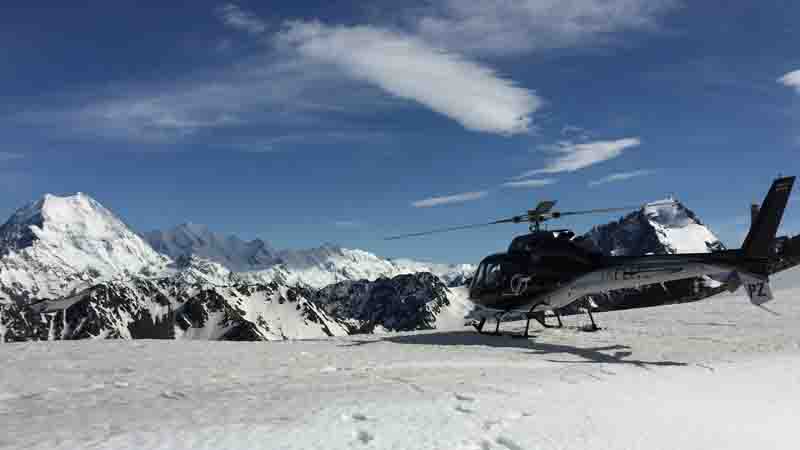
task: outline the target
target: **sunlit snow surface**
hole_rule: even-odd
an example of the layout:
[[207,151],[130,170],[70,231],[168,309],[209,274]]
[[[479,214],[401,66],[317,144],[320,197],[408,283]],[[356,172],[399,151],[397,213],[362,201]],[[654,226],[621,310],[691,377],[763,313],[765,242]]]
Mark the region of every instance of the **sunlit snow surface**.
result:
[[[173,341],[89,341],[35,342],[0,345],[0,448],[205,449],[332,449],[355,448],[441,449],[794,449],[798,445],[795,432],[800,402],[800,290],[796,289],[797,269],[775,283],[777,300],[769,305],[778,316],[751,306],[742,295],[728,295],[693,304],[596,314],[604,330],[593,334],[576,331],[584,317],[565,317],[567,328],[558,330],[536,328],[530,340],[475,335],[470,329],[264,343]],[[504,326],[519,331],[521,322]]]

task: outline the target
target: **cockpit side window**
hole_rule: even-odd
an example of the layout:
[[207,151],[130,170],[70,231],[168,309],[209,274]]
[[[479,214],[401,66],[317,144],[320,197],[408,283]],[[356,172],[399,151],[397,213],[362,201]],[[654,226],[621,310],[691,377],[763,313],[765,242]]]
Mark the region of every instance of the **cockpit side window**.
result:
[[477,269],[472,282],[472,287],[479,287],[483,285],[483,279],[485,275],[487,263],[484,263],[479,265],[478,269]]
[[501,264],[493,264],[487,268],[486,273],[486,277],[484,285],[488,287],[493,287],[497,286],[500,282],[501,278]]

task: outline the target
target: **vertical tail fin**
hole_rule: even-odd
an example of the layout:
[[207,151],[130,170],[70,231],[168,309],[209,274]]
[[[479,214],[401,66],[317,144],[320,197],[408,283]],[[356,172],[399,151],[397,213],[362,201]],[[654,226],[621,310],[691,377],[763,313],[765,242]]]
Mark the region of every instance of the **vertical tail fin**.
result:
[[749,232],[742,245],[742,252],[745,257],[763,259],[768,258],[786,206],[795,180],[794,176],[779,178],[774,181],[751,225]]

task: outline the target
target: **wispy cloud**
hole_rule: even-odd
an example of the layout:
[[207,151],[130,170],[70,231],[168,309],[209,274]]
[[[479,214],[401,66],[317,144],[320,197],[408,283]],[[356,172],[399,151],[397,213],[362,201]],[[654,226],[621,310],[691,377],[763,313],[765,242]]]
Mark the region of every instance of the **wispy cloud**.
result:
[[433,7],[432,13],[421,15],[416,26],[420,35],[437,46],[485,54],[509,54],[572,47],[582,45],[594,46],[614,42],[614,33],[628,31],[657,31],[661,29],[658,22],[661,17],[679,8],[681,2],[677,0],[504,0],[490,2],[477,0],[446,0]]
[[589,139],[589,134],[588,130],[578,126],[567,124],[561,128],[560,133],[566,139],[578,139],[584,141]]
[[267,30],[267,24],[256,15],[252,13],[242,10],[238,5],[231,3],[227,3],[217,8],[216,12],[221,21],[226,25],[232,28],[255,35],[259,35],[263,33]]
[[510,80],[500,76],[487,66],[466,59],[460,55],[433,47],[417,37],[371,26],[330,26],[317,22],[292,22],[278,39],[297,50],[301,55],[314,61],[329,63],[340,68],[352,78],[370,83],[395,96],[414,101],[454,120],[469,130],[509,135],[528,132],[531,122],[531,114],[541,106],[542,102],[534,92],[516,85]]
[[655,172],[652,170],[638,170],[634,171],[624,172],[611,174],[597,180],[589,181],[588,186],[592,187],[605,184],[610,183],[627,180],[638,177],[650,175]]
[[[311,61],[295,59],[270,52],[263,56],[252,58],[229,67],[197,74],[192,78],[163,83],[127,83],[116,86],[113,90],[77,95],[70,105],[62,109],[29,110],[17,114],[15,120],[23,125],[34,125],[38,128],[51,127],[64,134],[127,140],[148,143],[171,142],[192,137],[206,130],[242,130],[237,135],[251,135],[261,137],[287,132],[282,129],[308,129],[311,124],[322,130],[326,115],[346,111],[353,117],[387,107],[390,103],[377,100],[378,90],[338,75]],[[338,95],[343,91],[349,92],[347,96]]]
[[357,229],[362,228],[366,225],[363,222],[354,220],[338,220],[333,222],[334,226],[341,229]]
[[22,158],[25,156],[22,154],[10,152],[0,152],[0,162],[4,161],[8,161]]
[[468,192],[451,195],[435,197],[425,199],[412,202],[411,205],[416,208],[421,208],[437,206],[456,203],[460,203],[477,200],[485,197],[488,195],[488,191],[478,191],[474,192]]
[[386,136],[384,132],[372,131],[350,130],[341,130],[337,131],[300,133],[294,134],[289,134],[232,144],[235,149],[248,153],[272,153],[296,146],[300,146],[312,144],[323,143],[329,144],[333,142],[352,142],[377,140]]
[[213,11],[221,23],[257,39],[259,46],[245,59],[225,68],[193,71],[184,78],[157,83],[128,83],[77,95],[71,106],[22,112],[14,118],[27,125],[58,127],[58,132],[152,143],[170,142],[195,136],[207,130],[232,132],[262,130],[256,137],[268,137],[298,130],[275,129],[287,124],[307,126],[344,118],[355,123],[359,116],[409,100],[455,121],[468,130],[505,135],[523,134],[532,129],[533,114],[543,106],[543,101],[533,89],[521,86],[489,66],[491,59],[473,57],[470,52],[501,54],[581,45],[602,41],[617,31],[658,29],[659,18],[675,8],[675,0],[502,0],[491,4],[474,0],[446,0],[440,4],[422,9],[400,6],[406,19],[361,25],[330,25],[311,20],[286,22],[271,28],[266,20],[234,3],[224,3]]
[[795,70],[784,75],[777,80],[780,83],[788,87],[794,88],[797,93],[800,94],[800,70]]
[[544,179],[532,179],[516,181],[510,181],[502,184],[501,187],[524,188],[537,188],[556,183],[558,181],[556,179],[546,178]]
[[597,141],[582,143],[574,143],[570,141],[563,141],[554,146],[546,148],[547,150],[559,154],[548,162],[544,168],[527,171],[514,179],[520,179],[544,173],[572,172],[620,156],[625,149],[639,146],[641,142],[639,138],[626,138],[612,141]]
[[337,122],[341,128],[342,118],[358,128],[358,118],[378,111],[397,107],[403,99],[409,99],[455,120],[469,129],[504,134],[524,133],[530,128],[531,115],[542,103],[535,93],[497,75],[490,69],[456,55],[435,50],[416,38],[371,27],[330,27],[315,23],[295,23],[274,36],[259,54],[225,68],[196,72],[189,78],[160,83],[125,83],[108,90],[76,94],[72,102],[62,109],[29,110],[16,114],[15,121],[40,128],[50,126],[65,134],[158,143],[187,139],[205,130],[262,129],[258,136],[274,136],[276,129],[288,124],[296,129]]

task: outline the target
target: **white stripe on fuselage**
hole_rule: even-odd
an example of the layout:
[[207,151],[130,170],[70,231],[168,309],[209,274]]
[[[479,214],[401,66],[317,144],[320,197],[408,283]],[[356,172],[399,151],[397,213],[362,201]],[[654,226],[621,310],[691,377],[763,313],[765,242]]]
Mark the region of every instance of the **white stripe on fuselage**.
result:
[[564,286],[540,296],[530,303],[529,307],[542,302],[541,307],[537,307],[535,311],[561,308],[587,295],[603,292],[677,280],[700,276],[712,273],[724,272],[728,269],[713,265],[701,263],[678,263],[657,265],[645,264],[633,264],[601,269],[581,276]]
[[[516,307],[510,313],[550,311],[564,307],[588,295],[622,289],[631,288],[706,275],[733,271],[734,268],[721,265],[682,261],[632,261],[627,264],[605,268],[585,274],[554,290],[536,297],[527,304]],[[479,307],[470,317],[492,317],[503,311],[484,307]]]

